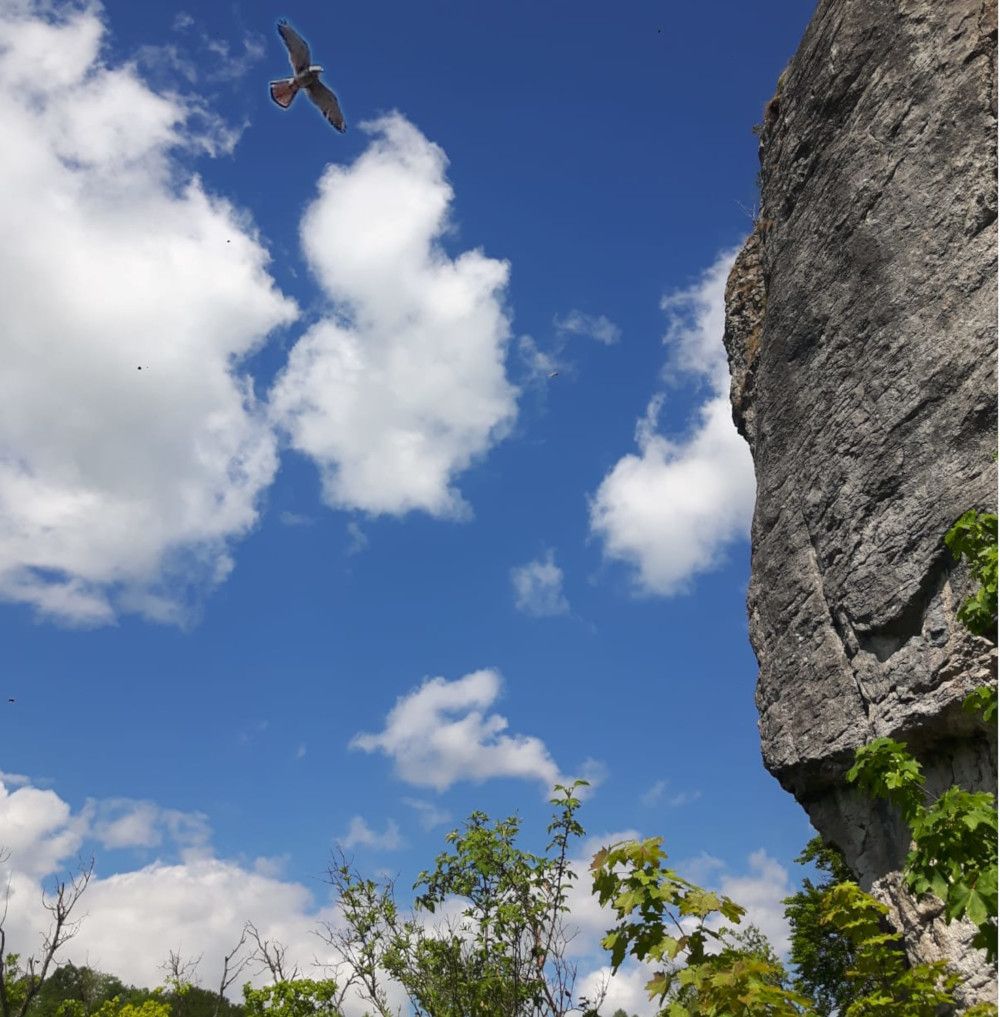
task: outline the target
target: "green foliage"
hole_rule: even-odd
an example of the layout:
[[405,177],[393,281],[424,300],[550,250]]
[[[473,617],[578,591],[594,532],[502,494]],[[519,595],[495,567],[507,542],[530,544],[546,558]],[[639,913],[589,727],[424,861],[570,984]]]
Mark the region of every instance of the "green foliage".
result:
[[785,971],[771,952],[733,942],[727,933],[715,927],[718,917],[737,924],[746,911],[729,898],[708,891],[684,879],[663,864],[668,859],[659,837],[640,841],[630,841],[602,849],[592,860],[593,888],[602,905],[611,907],[618,921],[602,943],[610,953],[612,970],[617,971],[629,953],[639,960],[663,966],[646,985],[650,998],[658,1000],[664,1017],[725,1016],[732,1017],[790,1017],[811,1012],[808,999],[785,986]]
[[964,601],[958,611],[958,619],[974,633],[996,640],[998,575],[998,516],[994,513],[981,513],[973,509],[966,512],[954,523],[943,539],[947,547],[956,558],[966,560],[979,586],[978,590]]
[[[910,829],[912,844],[903,873],[909,888],[917,895],[931,893],[943,902],[946,922],[966,916],[978,928],[972,944],[985,950],[993,965],[997,960],[997,813],[995,796],[988,792],[968,792],[954,785],[928,804],[921,766],[902,743],[883,737],[857,750],[854,764],[846,776],[873,796],[891,801],[899,810]],[[958,619],[974,633],[996,640],[997,608],[997,514],[968,510],[955,522],[943,539],[954,557],[967,561],[979,587],[958,609]],[[983,686],[967,696],[962,706],[969,711],[980,713],[986,722],[995,720],[997,713],[997,689]]]
[[2,1009],[4,1015],[21,1013],[27,999],[32,986],[32,979],[27,971],[22,970],[19,954],[9,953],[2,957],[2,970],[0,970],[0,986]]
[[[705,963],[715,966],[723,978],[746,968],[755,970],[762,982],[774,989],[789,989],[789,980],[783,964],[772,946],[760,930],[754,924],[743,928],[735,929],[724,926],[719,930],[723,945],[719,953],[708,957]],[[678,1003],[693,1014],[701,1014],[710,1006],[710,1002],[697,979],[686,985],[679,979],[667,995],[668,1009]],[[759,1000],[764,1001],[765,997],[758,993]]]
[[104,1003],[115,998],[128,1002],[134,1002],[148,994],[145,990],[138,990],[128,986],[115,976],[101,972],[86,966],[76,966],[70,962],[55,969],[42,985],[30,1008],[30,1017],[55,1017],[63,1004],[72,1001],[81,1004],[84,1014],[92,1014]]
[[[233,1003],[219,993],[177,978],[168,977],[166,986],[160,991],[165,999],[170,1003],[173,1017],[244,1017],[244,1007]],[[144,997],[149,994],[149,990],[131,990]]]
[[963,708],[967,711],[980,714],[983,720],[987,722],[995,721],[997,716],[997,688],[990,686],[981,686],[969,694],[963,701]]
[[969,792],[953,786],[927,806],[921,767],[901,743],[883,737],[857,750],[854,764],[847,775],[848,781],[857,783],[875,797],[887,799],[898,807],[911,832],[913,843],[903,872],[908,885],[915,894],[931,893],[944,903],[946,922],[966,915],[978,929],[972,944],[985,950],[992,964],[997,961],[997,813],[995,796],[987,792]]
[[[789,900],[809,903],[808,928],[799,927],[800,939],[822,927],[846,952],[827,960],[827,967],[813,965],[811,984],[799,977],[790,989],[782,966],[765,939],[752,929],[742,933],[719,927],[719,918],[738,923],[745,910],[733,901],[695,886],[667,867],[660,838],[632,841],[602,849],[593,859],[594,891],[615,913],[618,922],[603,941],[616,971],[627,956],[663,965],[646,986],[651,999],[658,1001],[660,1017],[807,1017],[836,1013],[845,1017],[932,1017],[954,1003],[953,990],[959,979],[941,962],[909,966],[900,939],[886,924],[887,909],[850,881],[830,881],[820,889],[806,883],[809,893]],[[842,859],[815,839],[802,854],[834,878],[846,870]],[[818,985],[826,998],[798,990]]]
[[63,1002],[74,1000],[84,1004],[86,1014],[92,1013],[103,1003],[114,998],[129,1000],[137,990],[131,989],[115,976],[98,971],[86,966],[77,966],[68,962],[53,971],[41,988],[31,1008],[32,1017],[54,1017],[58,1008]]
[[80,1000],[67,1000],[62,1003],[57,1011],[57,1017],[111,1017],[171,1017],[171,1008],[168,1002],[155,992],[140,1001],[123,1001],[117,996],[104,1000],[95,1010],[88,1010],[85,1003]]
[[46,979],[29,1007],[27,1017],[96,1017],[106,1004],[116,1000],[118,1009],[111,1012],[109,1017],[116,1017],[120,1010],[124,1017],[157,1017],[154,1012],[141,1009],[148,1002],[166,1005],[172,1017],[243,1017],[243,1008],[203,988],[172,978],[167,979],[168,985],[159,989],[138,988],[124,983],[116,976],[88,967],[68,963],[55,969]]
[[908,966],[898,933],[886,930],[887,908],[865,893],[852,881],[831,886],[823,895],[821,920],[847,939],[852,946],[852,967],[845,972],[849,982],[860,988],[842,1014],[846,1017],[935,1017],[941,1007],[954,1003],[952,992],[959,978],[948,971],[943,961]]
[[917,760],[910,755],[905,745],[890,738],[879,738],[856,750],[855,762],[846,775],[848,783],[857,783],[874,797],[888,799],[899,808],[907,820],[923,807],[925,792],[921,766]]
[[340,1011],[336,1005],[337,993],[337,983],[331,980],[289,979],[256,989],[248,982],[243,987],[244,1010],[247,1017],[340,1017]]
[[[447,835],[447,849],[436,857],[434,868],[420,873],[414,889],[418,891],[415,915],[405,916],[395,903],[392,887],[362,878],[344,861],[330,869],[344,919],[343,926],[327,929],[329,942],[338,951],[360,993],[385,1017],[390,1013],[386,993],[379,980],[384,971],[405,989],[417,1013],[438,1017],[463,1017],[480,1013],[506,1017],[562,1017],[572,1009],[572,969],[562,956],[566,940],[563,928],[569,887],[575,876],[569,864],[569,845],[584,832],[575,815],[581,804],[576,794],[583,781],[569,786],[557,786],[548,844],[543,854],[528,853],[518,846],[521,822],[516,816],[493,822],[483,812],[474,812],[462,828]],[[430,929],[427,917],[443,914],[436,927]]]
[[824,896],[832,886],[852,880],[852,875],[840,852],[817,836],[812,838],[796,860],[800,864],[813,863],[824,876],[817,884],[805,878],[799,891],[784,900],[786,917],[790,927],[790,959],[795,969],[792,985],[798,991],[812,999],[815,1010],[822,1017],[844,1013],[851,1002],[871,988],[861,979],[848,977],[848,973],[855,965],[855,952],[852,940],[824,918]]

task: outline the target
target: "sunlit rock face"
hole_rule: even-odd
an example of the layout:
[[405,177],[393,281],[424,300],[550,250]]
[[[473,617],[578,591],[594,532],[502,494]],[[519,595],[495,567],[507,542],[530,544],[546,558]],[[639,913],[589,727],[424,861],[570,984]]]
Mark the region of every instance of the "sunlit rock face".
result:
[[761,208],[756,228],[733,269],[728,285],[726,336],[735,420],[753,450],[758,486],[753,532],[753,568],[748,597],[751,636],[761,669],[757,696],[764,760],[770,771],[798,798],[824,836],[842,848],[861,882],[892,906],[914,958],[945,957],[965,974],[964,1002],[991,996],[995,974],[967,944],[969,930],[935,921],[936,910],[905,898],[897,879],[908,838],[889,811],[847,791],[842,778],[856,747],[882,734],[904,739],[925,763],[932,791],[957,781],[968,788],[996,788],[996,735],[960,707],[973,687],[996,678],[996,646],[969,634],[955,621],[955,609],[972,586],[943,546],[943,534],[965,509],[997,507],[996,0],[822,0],[764,115],[761,131]]

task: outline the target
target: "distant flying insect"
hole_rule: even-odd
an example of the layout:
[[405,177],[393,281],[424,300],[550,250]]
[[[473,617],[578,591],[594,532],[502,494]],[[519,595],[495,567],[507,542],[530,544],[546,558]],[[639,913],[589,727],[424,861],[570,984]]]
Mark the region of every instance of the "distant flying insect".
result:
[[556,370],[552,370],[554,371],[549,372],[548,377],[549,379],[553,379],[559,376],[560,371]]
[[309,97],[335,129],[342,134],[346,131],[346,124],[336,95],[318,79],[323,70],[321,66],[311,64],[311,57],[308,45],[296,31],[285,20],[281,20],[276,27],[287,48],[294,73],[294,77],[270,82],[270,94],[275,103],[284,108],[288,108],[300,89],[305,89]]

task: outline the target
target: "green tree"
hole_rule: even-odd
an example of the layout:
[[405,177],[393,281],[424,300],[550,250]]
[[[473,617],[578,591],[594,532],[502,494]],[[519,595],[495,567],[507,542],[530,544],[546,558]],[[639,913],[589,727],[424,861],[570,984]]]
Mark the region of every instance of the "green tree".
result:
[[56,968],[41,986],[30,1008],[29,1017],[55,1017],[61,1005],[71,1001],[81,1003],[84,1014],[92,1014],[106,1001],[116,998],[134,1002],[143,991],[125,985],[118,977],[84,966],[77,966],[70,962]]
[[603,849],[592,859],[593,889],[601,904],[610,907],[617,919],[615,927],[604,937],[603,945],[610,952],[612,970],[617,971],[627,956],[660,966],[646,987],[651,999],[659,1001],[662,1014],[677,1017],[708,1015],[794,1017],[807,1011],[809,999],[784,986],[784,969],[769,955],[730,948],[726,933],[718,927],[719,919],[738,924],[746,910],[729,898],[700,888],[664,865],[668,857],[662,848],[662,837],[640,841],[629,841]]
[[[405,915],[397,905],[392,885],[362,878],[344,858],[336,859],[328,877],[337,892],[343,922],[327,928],[327,941],[334,947],[360,994],[384,1017],[392,1015],[382,974],[386,973],[405,990],[417,1014],[446,1017],[488,1014],[492,1017],[561,1017],[575,1007],[572,999],[574,970],[565,958],[567,894],[574,875],[569,859],[570,844],[584,832],[575,815],[581,804],[576,792],[584,781],[557,788],[546,851],[535,855],[518,847],[521,824],[517,816],[493,822],[480,811],[446,838],[448,846],[437,858],[433,869],[419,873],[414,912]],[[434,928],[430,915],[440,918]]]
[[894,931],[887,931],[887,907],[862,891],[854,882],[843,882],[829,888],[824,892],[821,921],[834,929],[850,943],[853,965],[844,972],[851,990],[848,994],[849,1002],[841,1013],[846,1017],[937,1017],[943,1008],[955,1003],[952,993],[959,978],[948,971],[943,961],[926,964],[909,965],[902,947],[902,937]]
[[249,982],[243,986],[244,1011],[247,1017],[340,1017],[339,998],[336,981],[330,980],[292,979],[256,989]]
[[82,1000],[68,1000],[61,1004],[57,1017],[111,1017],[171,1017],[171,1008],[169,1003],[154,991],[139,1001],[124,1001],[117,996],[103,1001],[96,1009],[89,1011]]
[[[59,1017],[60,1012],[77,1017],[97,1017],[105,1003],[116,1000],[119,1010],[128,1003],[134,1009],[123,1013],[136,1017],[139,1009],[147,1000],[167,1005],[173,1017],[243,1017],[243,1006],[231,1002],[218,992],[208,991],[192,982],[194,964],[181,964],[178,956],[172,953],[169,961],[164,966],[167,972],[164,985],[155,989],[143,988],[127,985],[118,977],[86,966],[77,966],[70,962],[54,969],[41,986],[27,1013],[27,1017]],[[222,992],[233,982],[227,979]]]
[[[611,954],[611,966],[616,972],[628,955],[660,967],[646,986],[651,998],[659,1003],[661,1017],[809,1017],[821,1013],[813,998],[787,985],[784,972],[776,957],[753,938],[735,945],[720,921],[739,923],[746,910],[729,898],[702,889],[666,866],[661,837],[629,842],[602,849],[593,859],[594,889],[602,904],[610,906],[618,922],[602,941]],[[851,943],[853,965],[843,975],[855,987],[844,1017],[935,1017],[939,1007],[951,1004],[955,979],[941,963],[908,967],[896,933],[884,931],[885,908],[852,883],[837,883],[824,891],[818,918]]]
[[813,864],[822,875],[817,883],[805,877],[799,890],[784,900],[786,917],[790,927],[790,960],[794,967],[793,986],[800,992],[810,997],[817,1012],[823,1017],[844,1013],[851,1002],[871,988],[862,980],[849,978],[847,973],[855,967],[856,961],[853,943],[828,921],[824,921],[824,901],[826,893],[835,885],[853,881],[853,876],[839,850],[825,843],[817,836],[810,840],[796,860],[801,865]]
[[[753,969],[758,972],[762,982],[772,988],[782,989],[789,987],[788,974],[776,951],[759,928],[751,924],[742,929],[723,926],[719,929],[721,949],[705,961],[719,972],[727,972]],[[670,1004],[679,1003],[692,1014],[699,1014],[711,1009],[711,997],[705,998],[699,990],[698,982],[683,984],[678,979],[668,992],[666,1002]]]

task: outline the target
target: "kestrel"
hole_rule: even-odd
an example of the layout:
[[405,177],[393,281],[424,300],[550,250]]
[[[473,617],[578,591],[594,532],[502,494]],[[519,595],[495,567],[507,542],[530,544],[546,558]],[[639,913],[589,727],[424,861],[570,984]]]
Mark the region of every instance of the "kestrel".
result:
[[273,100],[283,108],[288,108],[300,89],[305,89],[309,97],[335,129],[342,134],[346,131],[346,124],[336,95],[318,79],[323,70],[321,66],[311,64],[310,50],[307,43],[284,19],[277,23],[278,32],[288,49],[294,77],[270,82],[270,93]]

